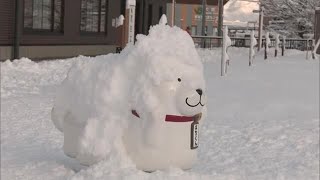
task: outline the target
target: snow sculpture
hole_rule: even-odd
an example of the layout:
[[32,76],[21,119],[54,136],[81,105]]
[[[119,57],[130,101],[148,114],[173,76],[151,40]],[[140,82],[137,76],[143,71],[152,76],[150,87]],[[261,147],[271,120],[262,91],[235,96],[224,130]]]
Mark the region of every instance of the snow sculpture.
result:
[[[317,59],[316,53],[318,49],[320,46],[320,37],[317,42],[314,46],[312,53],[312,57],[313,59]],[[315,44],[315,41],[314,42]]]
[[223,32],[223,45],[222,49],[221,64],[221,76],[224,76],[227,72],[227,67],[229,64],[230,58],[227,52],[228,47],[232,45],[231,40],[229,36],[228,35],[228,28],[229,27],[225,26]]
[[267,59],[269,52],[269,47],[271,43],[270,37],[269,36],[269,32],[267,32],[265,36],[266,36],[265,39],[266,37],[265,42],[266,40],[265,45],[265,59]]
[[168,21],[167,22],[167,18],[166,15],[163,14],[160,19],[159,22],[160,25],[166,25]]
[[249,58],[249,66],[251,66],[253,62],[254,56],[255,58],[255,53],[254,48],[257,44],[257,41],[255,37],[254,36],[254,31],[251,31],[250,42]]
[[116,27],[122,26],[124,23],[124,19],[125,19],[123,15],[122,14],[117,18],[116,19]]
[[186,32],[177,27],[171,27],[162,23],[151,28],[148,36],[138,35],[136,44],[127,46],[120,54],[115,54],[93,58],[89,58],[78,61],[72,67],[57,94],[52,113],[52,120],[56,127],[64,133],[64,151],[68,156],[78,159],[82,164],[89,165],[105,159],[114,159],[113,156],[130,157],[131,161],[135,163],[138,169],[149,171],[167,168],[171,166],[186,169],[191,168],[196,159],[199,140],[199,126],[206,113],[206,99],[205,82],[203,76],[203,67],[192,40]]

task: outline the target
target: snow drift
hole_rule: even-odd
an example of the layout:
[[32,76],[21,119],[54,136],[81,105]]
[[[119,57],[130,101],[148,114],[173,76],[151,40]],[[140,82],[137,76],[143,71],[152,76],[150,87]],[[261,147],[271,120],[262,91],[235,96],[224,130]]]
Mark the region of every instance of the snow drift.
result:
[[174,166],[184,169],[190,168],[196,159],[196,150],[190,149],[191,121],[185,122],[166,122],[167,115],[189,119],[206,112],[205,105],[206,101],[205,90],[205,84],[203,76],[203,67],[192,40],[186,32],[177,27],[170,27],[162,23],[151,28],[148,36],[138,35],[136,44],[125,48],[121,54],[113,54],[96,58],[84,58],[74,63],[57,94],[52,112],[52,120],[56,127],[64,133],[64,151],[68,156],[76,158],[83,164],[90,165],[103,159],[116,157],[125,164],[130,164],[131,159],[140,169],[148,171]]

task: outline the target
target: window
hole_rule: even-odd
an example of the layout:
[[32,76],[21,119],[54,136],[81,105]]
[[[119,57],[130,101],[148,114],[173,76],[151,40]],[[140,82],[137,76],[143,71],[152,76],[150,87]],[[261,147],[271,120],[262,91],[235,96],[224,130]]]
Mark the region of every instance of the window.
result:
[[140,2],[137,2],[136,6],[135,21],[135,38],[137,34],[141,34],[140,30],[139,26],[140,28],[140,19],[141,17],[140,12],[141,14],[140,9]]
[[27,30],[41,30],[54,32],[55,31],[62,31],[63,29],[63,0],[24,0],[24,29]]
[[93,32],[102,33],[106,32],[107,11],[107,0],[81,0],[81,19],[80,30],[83,32]]

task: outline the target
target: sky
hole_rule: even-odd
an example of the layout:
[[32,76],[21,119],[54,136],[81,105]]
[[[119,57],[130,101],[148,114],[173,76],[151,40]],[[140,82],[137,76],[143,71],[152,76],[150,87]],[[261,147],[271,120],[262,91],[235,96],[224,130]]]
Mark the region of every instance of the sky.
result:
[[256,2],[248,2],[236,0],[230,0],[224,7],[224,23],[227,24],[243,25],[246,26],[248,21],[258,21],[258,14],[255,14],[251,12],[254,11],[252,10],[260,8]]

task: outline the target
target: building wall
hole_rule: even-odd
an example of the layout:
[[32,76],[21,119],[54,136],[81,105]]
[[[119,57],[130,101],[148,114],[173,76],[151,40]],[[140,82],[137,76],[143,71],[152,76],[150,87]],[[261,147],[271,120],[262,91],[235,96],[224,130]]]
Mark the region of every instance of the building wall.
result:
[[[117,27],[119,28],[112,27],[112,21],[125,12],[125,4],[126,0],[108,0],[107,30],[105,34],[89,33],[80,32],[80,22],[81,0],[64,0],[63,32],[30,32],[23,30],[23,23],[23,0],[19,0],[21,9],[19,17],[19,26],[21,27],[19,31],[20,39],[20,52],[19,57],[26,57],[38,59],[43,58],[66,57],[75,56],[80,54],[85,55],[94,55],[105,54],[116,51],[116,46],[121,46],[124,38],[123,30],[123,26]],[[0,60],[10,59],[12,56],[14,37],[15,15],[14,11],[15,7],[14,0],[0,0]],[[140,33],[147,34],[150,26],[158,23],[161,15],[166,13],[166,6],[167,0],[137,0],[136,15],[136,34]],[[95,49],[89,48],[90,44]]]
[[15,18],[14,20],[15,12],[14,4],[15,0],[0,0],[0,46],[3,46],[13,44],[14,38],[14,24]]
[[[108,53],[115,52],[117,46],[113,45],[57,45],[55,46],[48,45],[44,46],[20,46],[20,54],[19,52],[20,57],[27,57],[33,60],[50,59],[54,59],[65,58],[74,57],[80,55],[91,56],[102,55]],[[12,46],[0,46],[0,59],[4,61],[5,60],[11,59]]]
[[[316,10],[315,19],[315,37],[316,41],[320,39],[320,9],[318,10]],[[319,47],[317,53],[320,54],[320,49]]]
[[[118,1],[109,0],[108,2],[107,29],[105,34],[90,33],[86,33],[80,32],[80,20],[81,0],[64,0],[64,29],[62,33],[40,32],[25,32],[22,28],[20,29],[21,37],[20,45],[24,46],[25,45],[98,45],[110,45],[117,44],[118,42],[119,35],[116,28],[111,26],[112,20],[120,15],[120,2]],[[23,26],[23,13],[20,13],[20,27],[24,27]],[[21,3],[24,1],[20,1]]]
[[161,16],[160,13],[160,8],[162,8],[162,14],[166,14],[166,6],[167,0],[136,0],[136,34],[148,34],[149,29],[151,24],[152,25],[158,24],[159,21]]
[[[175,13],[174,24],[179,27],[185,30],[188,26],[192,29],[191,30],[192,35],[201,35],[202,29],[201,31],[202,25],[202,15],[201,11],[202,9],[202,5],[200,4],[187,4],[183,3],[183,4],[176,3],[175,8]],[[214,5],[207,5],[206,8],[206,17],[207,35],[209,36],[216,35],[217,31],[218,23],[218,6]],[[172,3],[168,3],[167,6],[167,10],[168,22],[170,25],[172,20],[171,16],[172,17],[171,13]]]
[[[20,47],[19,50],[20,52],[19,57],[26,57],[38,59],[45,58],[64,57],[68,57],[80,55],[94,55],[105,54],[116,51],[116,46],[120,45],[122,34],[122,28],[118,28],[112,27],[112,19],[120,16],[120,1],[109,0],[108,3],[107,28],[106,33],[102,34],[80,32],[80,14],[81,0],[64,0],[64,13],[63,32],[35,32],[37,31],[28,32],[23,29],[23,4],[24,0],[19,0],[19,5],[21,10],[19,14],[19,27],[20,25],[19,33],[20,39],[19,43]],[[15,0],[0,0],[0,60],[11,59],[13,54],[14,35],[15,27]],[[90,44],[92,47],[97,49],[88,48]],[[40,47],[46,47],[44,49]],[[104,47],[102,48],[96,48],[98,47]]]

